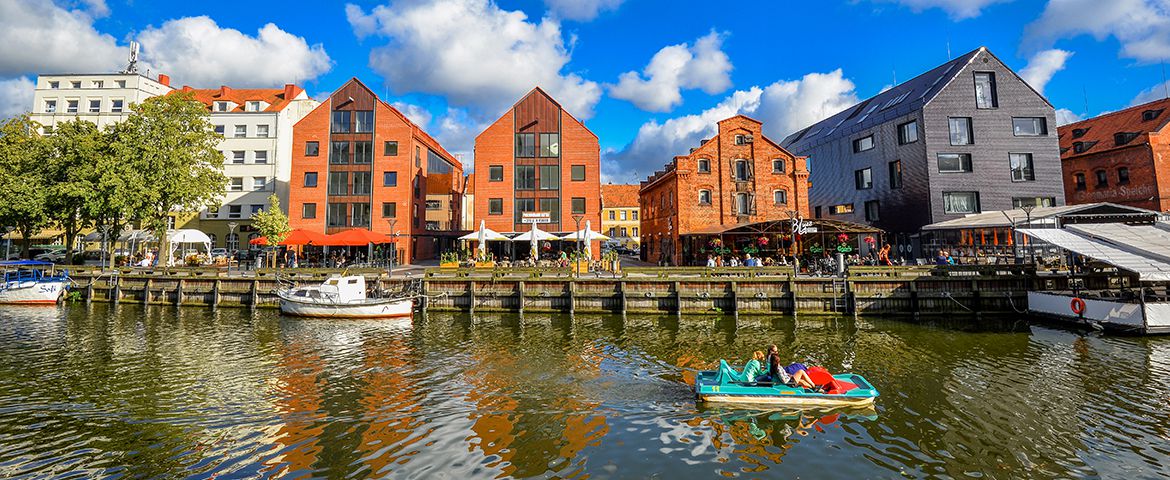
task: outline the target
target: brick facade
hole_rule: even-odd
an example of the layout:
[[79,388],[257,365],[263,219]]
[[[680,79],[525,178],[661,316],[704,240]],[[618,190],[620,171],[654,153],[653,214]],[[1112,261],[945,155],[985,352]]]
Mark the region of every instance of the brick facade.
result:
[[[762,134],[762,122],[740,115],[719,121],[717,135],[684,156],[677,156],[665,169],[642,183],[640,191],[642,254],[645,260],[658,263],[666,257],[676,265],[682,252],[678,236],[718,228],[770,220],[788,219],[790,210],[806,218],[810,216],[808,193],[808,172],[805,158],[793,155]],[[703,172],[701,161],[706,161],[708,168]],[[710,192],[708,203],[703,192]]]

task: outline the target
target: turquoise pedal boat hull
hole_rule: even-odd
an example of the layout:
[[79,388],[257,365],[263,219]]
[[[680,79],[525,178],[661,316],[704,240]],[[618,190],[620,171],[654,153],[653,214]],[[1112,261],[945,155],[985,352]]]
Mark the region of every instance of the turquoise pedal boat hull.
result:
[[695,393],[698,401],[708,403],[750,404],[759,405],[776,405],[800,407],[864,406],[873,404],[879,393],[864,377],[854,374],[840,374],[832,376],[838,380],[855,384],[858,387],[841,394],[831,394],[810,392],[800,388],[795,388],[784,385],[760,385],[719,381],[717,371],[703,371],[698,374],[695,383]]

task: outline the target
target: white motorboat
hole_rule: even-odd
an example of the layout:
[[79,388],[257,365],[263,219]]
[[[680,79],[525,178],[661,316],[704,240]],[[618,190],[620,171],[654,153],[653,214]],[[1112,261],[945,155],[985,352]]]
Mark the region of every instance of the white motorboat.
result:
[[382,298],[367,298],[365,278],[361,276],[351,276],[333,275],[320,285],[305,286],[276,290],[280,300],[280,308],[283,314],[305,317],[365,318],[411,317],[415,295],[404,294]]
[[54,265],[49,262],[30,260],[0,262],[0,266],[3,270],[4,280],[0,288],[0,304],[49,305],[56,304],[63,296],[70,281],[67,273],[63,272],[59,274],[53,272]]

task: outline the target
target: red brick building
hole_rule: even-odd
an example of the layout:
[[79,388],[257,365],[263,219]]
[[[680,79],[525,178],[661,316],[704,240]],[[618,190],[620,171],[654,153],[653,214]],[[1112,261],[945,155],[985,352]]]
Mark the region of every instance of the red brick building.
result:
[[741,114],[718,122],[718,133],[714,138],[704,141],[687,155],[677,157],[662,170],[642,182],[639,193],[641,210],[642,256],[647,261],[656,262],[667,261],[672,264],[691,263],[699,256],[696,247],[679,240],[689,234],[713,232],[725,228],[769,220],[790,219],[790,213],[810,218],[806,158],[793,155],[762,134],[762,123]]
[[1163,99],[1064,126],[1058,128],[1066,198],[1068,204],[1108,202],[1159,211],[1170,211],[1170,132],[1166,127],[1170,120],[1170,99]]
[[353,228],[363,228],[382,234],[397,234],[398,262],[407,262],[434,257],[439,250],[455,244],[462,199],[462,165],[435,140],[400,112],[379,98],[356,78],[346,83],[294,126],[291,184],[289,198],[290,227],[332,233]]
[[[548,214],[548,223],[541,223],[538,227],[549,232],[568,233],[578,229],[574,216],[581,217],[580,228],[589,220],[594,231],[601,231],[601,211],[599,145],[598,137],[540,88],[534,88],[496,121],[477,136],[475,141],[474,210],[474,228],[478,228],[481,219],[488,227],[499,232],[524,232],[532,226],[521,221],[525,212],[542,212]],[[600,256],[599,242],[593,242],[593,256]]]

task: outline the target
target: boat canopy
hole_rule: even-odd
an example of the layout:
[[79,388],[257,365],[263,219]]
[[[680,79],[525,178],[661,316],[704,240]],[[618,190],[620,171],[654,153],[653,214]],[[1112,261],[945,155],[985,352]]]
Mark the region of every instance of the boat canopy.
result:
[[1079,254],[1137,274],[1140,281],[1147,282],[1170,281],[1170,225],[1162,223],[1151,225],[1131,225],[1111,223],[1070,225],[1063,229],[1019,229],[1023,234]]
[[51,262],[40,261],[34,260],[16,260],[14,261],[6,261],[0,262],[0,267],[21,266],[26,266],[30,267],[39,266],[51,266],[55,265]]

